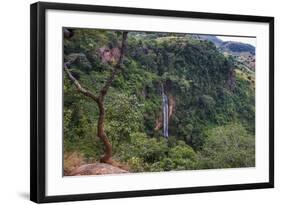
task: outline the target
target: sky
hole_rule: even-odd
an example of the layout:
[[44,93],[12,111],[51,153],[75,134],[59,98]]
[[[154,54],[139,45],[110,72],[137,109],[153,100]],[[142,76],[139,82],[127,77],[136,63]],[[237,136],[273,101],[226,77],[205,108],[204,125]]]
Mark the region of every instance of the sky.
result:
[[238,42],[245,43],[252,45],[255,47],[256,47],[256,38],[250,37],[240,37],[224,36],[216,36],[220,39],[224,41],[234,41]]

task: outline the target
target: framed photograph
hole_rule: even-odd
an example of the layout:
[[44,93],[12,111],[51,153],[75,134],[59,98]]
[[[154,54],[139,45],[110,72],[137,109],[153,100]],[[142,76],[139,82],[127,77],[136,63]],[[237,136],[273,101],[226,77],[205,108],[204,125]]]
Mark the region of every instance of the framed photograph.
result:
[[31,5],[31,150],[30,199],[37,203],[176,194],[267,188],[274,188],[274,18],[270,17],[163,10],[40,2]]

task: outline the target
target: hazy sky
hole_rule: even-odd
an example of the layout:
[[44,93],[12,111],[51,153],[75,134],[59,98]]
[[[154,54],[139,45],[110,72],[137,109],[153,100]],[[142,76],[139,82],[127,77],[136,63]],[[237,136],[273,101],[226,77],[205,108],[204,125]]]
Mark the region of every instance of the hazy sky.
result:
[[252,45],[256,47],[256,38],[242,37],[238,37],[222,36],[216,36],[220,39],[224,41],[233,41],[245,43]]

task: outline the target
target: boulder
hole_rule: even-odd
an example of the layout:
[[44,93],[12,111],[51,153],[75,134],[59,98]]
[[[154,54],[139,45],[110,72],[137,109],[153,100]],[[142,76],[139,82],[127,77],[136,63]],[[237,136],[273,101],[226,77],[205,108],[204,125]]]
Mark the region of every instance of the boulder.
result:
[[70,176],[91,175],[98,175],[111,174],[128,173],[128,171],[124,170],[106,163],[94,163],[92,164],[85,164],[78,167],[71,171]]

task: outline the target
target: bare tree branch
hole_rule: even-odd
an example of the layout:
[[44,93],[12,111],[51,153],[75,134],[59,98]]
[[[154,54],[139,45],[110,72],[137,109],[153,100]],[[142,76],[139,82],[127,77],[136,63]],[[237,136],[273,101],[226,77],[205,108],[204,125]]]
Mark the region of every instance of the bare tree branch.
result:
[[122,42],[120,51],[120,55],[117,63],[113,68],[113,70],[110,76],[105,83],[105,84],[102,88],[100,92],[100,96],[99,97],[103,98],[106,94],[108,90],[115,78],[118,73],[122,68],[122,66],[123,60],[127,45],[127,36],[128,32],[123,32],[122,37]]
[[77,58],[70,59],[68,62],[64,63],[64,69],[68,77],[74,84],[78,91],[91,98],[96,102],[99,108],[99,117],[97,127],[97,135],[101,140],[103,143],[105,147],[105,154],[101,157],[100,161],[106,163],[107,163],[111,164],[115,162],[112,159],[112,146],[105,132],[104,128],[105,114],[104,101],[104,97],[119,71],[123,70],[122,69],[123,60],[126,48],[127,40],[127,36],[128,32],[123,32],[122,38],[122,42],[120,50],[120,55],[116,65],[113,68],[113,70],[110,76],[107,80],[102,88],[101,87],[100,93],[98,97],[93,93],[81,85],[77,79],[72,75],[69,69],[69,66],[77,60]]
[[98,101],[98,97],[93,93],[81,85],[77,79],[72,75],[68,67],[72,62],[67,62],[65,63],[64,64],[64,69],[67,74],[68,78],[73,82],[78,91],[94,100],[97,102]]

